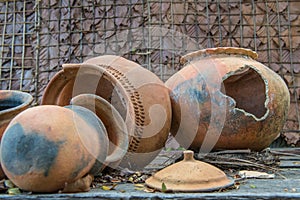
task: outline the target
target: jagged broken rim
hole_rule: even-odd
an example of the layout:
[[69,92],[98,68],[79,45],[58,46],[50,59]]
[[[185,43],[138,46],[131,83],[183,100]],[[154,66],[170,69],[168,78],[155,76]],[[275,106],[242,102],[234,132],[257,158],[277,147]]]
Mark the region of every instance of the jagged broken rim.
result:
[[185,64],[188,62],[189,62],[198,57],[205,57],[209,55],[220,54],[225,54],[240,55],[247,56],[253,59],[257,59],[258,58],[258,54],[256,52],[249,49],[234,47],[219,47],[215,48],[210,48],[204,49],[189,53],[181,57],[180,62],[181,64]]

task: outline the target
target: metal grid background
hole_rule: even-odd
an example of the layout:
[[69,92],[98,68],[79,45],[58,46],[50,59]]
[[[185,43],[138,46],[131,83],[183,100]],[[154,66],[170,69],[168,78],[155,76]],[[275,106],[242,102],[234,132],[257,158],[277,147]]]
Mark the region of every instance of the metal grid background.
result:
[[29,92],[34,96],[37,105],[48,82],[55,73],[60,70],[63,63],[75,63],[82,62],[90,57],[106,54],[113,54],[123,56],[138,63],[155,73],[164,81],[181,68],[179,61],[181,55],[203,48],[223,46],[233,46],[253,49],[260,55],[258,60],[268,66],[283,77],[289,87],[291,95],[291,108],[283,133],[289,143],[299,144],[300,139],[299,128],[300,121],[299,106],[300,66],[300,3],[296,0],[270,0],[266,1],[242,0],[150,0],[146,1],[130,0],[96,0],[92,1],[74,0],[63,0],[27,1],[8,0],[0,2],[0,79],[1,89],[14,89]]

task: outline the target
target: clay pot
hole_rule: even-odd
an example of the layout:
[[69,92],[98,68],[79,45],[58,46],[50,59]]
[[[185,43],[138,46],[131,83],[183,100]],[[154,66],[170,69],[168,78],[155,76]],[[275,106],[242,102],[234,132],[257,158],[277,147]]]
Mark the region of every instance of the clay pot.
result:
[[104,160],[108,152],[108,140],[104,126],[95,114],[89,110],[78,106],[74,106],[66,108],[58,106],[49,106],[39,106],[28,109],[18,115],[12,120],[4,133],[1,143],[1,161],[3,169],[8,178],[16,185],[24,190],[38,192],[55,192],[64,188],[65,184],[72,183],[87,174],[91,169],[95,163],[96,159],[100,159]]
[[171,123],[171,107],[168,90],[160,79],[156,75],[137,64],[133,62],[118,56],[108,55],[90,59],[81,64],[67,64],[63,65],[63,69],[52,78],[47,86],[42,99],[42,104],[68,105],[71,99],[76,96],[82,94],[94,94],[103,98],[111,104],[119,113],[125,122],[129,137],[129,148],[121,164],[122,167],[128,167],[132,169],[141,169],[153,160],[164,146],[168,135]]
[[[0,90],[0,141],[1,139],[3,134],[10,121],[18,114],[24,110],[28,108],[33,100],[33,97],[28,93],[23,92],[14,90]],[[5,178],[5,174],[0,166],[0,179],[1,179]]]
[[[184,151],[184,159],[179,162],[169,166],[159,171],[147,179],[145,182],[147,186],[154,188],[160,191],[167,192],[169,191],[174,192],[198,192],[213,191],[232,186],[234,183],[234,181],[228,178],[225,173],[216,167],[211,165],[194,159],[194,151]],[[164,184],[164,188],[161,186]]]
[[261,150],[269,146],[272,141],[278,136],[282,128],[288,112],[290,99],[288,89],[281,77],[264,65],[256,61],[257,54],[250,50],[238,48],[225,47],[223,48],[215,48],[202,50],[188,54],[180,60],[186,66],[172,77],[165,83],[168,88],[169,86],[172,105],[173,118],[171,131],[179,143],[185,147],[199,150],[208,151],[212,149],[244,149]]
[[92,174],[96,175],[100,173],[104,168],[106,166],[113,168],[117,167],[125,155],[127,151],[129,142],[128,139],[128,134],[126,125],[123,119],[116,109],[104,99],[98,96],[91,94],[82,94],[75,97],[71,99],[71,104],[84,107],[94,112],[99,118],[103,123],[107,131],[108,136],[109,140],[109,152],[107,157],[103,160],[97,160],[96,163],[91,171]]
[[10,121],[18,114],[24,110],[28,108],[33,100],[33,97],[28,93],[23,92],[14,90],[0,90],[0,138],[1,140],[2,135]]

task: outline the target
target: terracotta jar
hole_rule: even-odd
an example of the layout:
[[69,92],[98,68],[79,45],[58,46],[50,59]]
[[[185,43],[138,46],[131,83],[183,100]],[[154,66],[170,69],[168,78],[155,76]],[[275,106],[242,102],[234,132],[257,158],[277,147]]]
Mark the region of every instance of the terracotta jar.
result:
[[217,149],[244,149],[261,150],[269,146],[272,141],[278,136],[282,128],[288,112],[290,99],[288,88],[282,78],[267,67],[255,60],[258,57],[256,53],[247,49],[229,47],[217,48],[206,49],[191,53],[182,57],[181,61],[185,67],[172,76],[165,84],[169,88],[171,97],[173,117],[171,132],[180,144],[185,147],[203,151],[210,151],[212,148]]
[[9,90],[0,90],[0,140],[2,136],[2,135],[10,121],[18,114],[29,107],[33,100],[33,98],[29,93],[21,92],[23,91]]
[[153,160],[164,146],[170,129],[171,121],[171,107],[168,90],[163,83],[155,74],[135,63],[119,56],[106,55],[90,59],[81,64],[64,64],[62,69],[52,78],[47,86],[42,99],[42,104],[51,104],[64,106],[69,104],[71,99],[76,96],[82,94],[94,94],[108,101],[119,113],[123,119],[126,125],[129,137],[129,146],[126,155],[119,166],[135,169],[141,169]]
[[95,163],[96,159],[104,160],[108,152],[108,140],[106,131],[104,126],[95,114],[88,109],[78,106],[73,106],[66,108],[58,106],[49,105],[30,108],[21,113],[12,120],[4,133],[0,146],[1,161],[4,172],[11,181],[20,188],[24,190],[38,192],[56,192],[64,188],[65,184],[72,183],[86,175],[91,170]]
[[[33,98],[29,93],[21,92],[23,91],[9,90],[0,90],[0,140],[1,140],[3,133],[7,127],[9,123],[15,116],[29,107],[33,100]],[[5,176],[4,172],[3,172],[1,166],[0,169],[0,180],[4,178]]]

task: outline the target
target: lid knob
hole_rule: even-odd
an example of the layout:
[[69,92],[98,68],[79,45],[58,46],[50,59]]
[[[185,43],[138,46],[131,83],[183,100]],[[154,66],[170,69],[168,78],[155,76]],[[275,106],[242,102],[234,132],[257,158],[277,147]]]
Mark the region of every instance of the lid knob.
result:
[[190,150],[187,150],[183,152],[184,154],[184,161],[193,161],[194,159],[194,152]]

